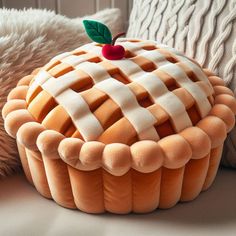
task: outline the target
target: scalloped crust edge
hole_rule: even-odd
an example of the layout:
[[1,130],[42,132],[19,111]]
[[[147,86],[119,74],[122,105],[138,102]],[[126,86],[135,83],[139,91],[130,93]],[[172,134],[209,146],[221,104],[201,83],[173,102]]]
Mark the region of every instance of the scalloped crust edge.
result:
[[217,147],[223,143],[227,134],[235,125],[236,101],[231,90],[224,86],[224,81],[207,70],[204,70],[213,86],[215,92],[214,105],[208,115],[198,122],[196,126],[190,127],[185,129],[178,134],[173,134],[162,139],[157,142],[151,141],[139,141],[130,146],[120,143],[104,144],[96,141],[86,142],[76,138],[67,138],[58,132],[51,130],[45,130],[42,124],[36,122],[26,108],[26,104],[25,99],[30,81],[29,76],[20,80],[17,86],[9,93],[7,102],[3,108],[2,113],[4,120],[5,129],[9,135],[17,139],[19,143],[28,149],[35,152],[40,152],[44,156],[51,159],[61,159],[69,165],[77,169],[89,171],[97,169],[101,167],[113,175],[118,176],[124,175],[131,168],[143,173],[149,173],[158,169],[163,166],[169,169],[176,169],[182,167],[191,159],[200,159],[205,157],[210,150]]

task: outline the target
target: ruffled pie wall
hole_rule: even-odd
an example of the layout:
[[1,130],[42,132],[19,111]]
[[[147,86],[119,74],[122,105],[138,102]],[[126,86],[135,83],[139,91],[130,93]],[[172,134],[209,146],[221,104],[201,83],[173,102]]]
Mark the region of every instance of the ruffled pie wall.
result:
[[122,214],[133,212],[141,213],[153,211],[157,208],[170,208],[180,201],[190,201],[197,197],[201,191],[208,189],[212,183],[216,175],[221,156],[223,144],[227,134],[234,126],[236,110],[236,101],[231,90],[225,87],[223,81],[208,70],[204,70],[214,89],[214,104],[208,116],[199,121],[196,126],[185,129],[178,134],[170,135],[156,142],[152,141],[140,141],[130,146],[121,143],[105,144],[97,141],[85,142],[76,138],[67,138],[58,132],[51,130],[46,130],[43,125],[36,122],[26,108],[26,95],[29,84],[36,71],[20,80],[17,87],[12,90],[8,97],[8,101],[4,107],[2,113],[5,120],[5,127],[8,133],[17,140],[20,157],[25,174],[28,180],[44,197],[54,199],[58,204],[68,208],[77,208],[88,213],[101,213],[105,211]]

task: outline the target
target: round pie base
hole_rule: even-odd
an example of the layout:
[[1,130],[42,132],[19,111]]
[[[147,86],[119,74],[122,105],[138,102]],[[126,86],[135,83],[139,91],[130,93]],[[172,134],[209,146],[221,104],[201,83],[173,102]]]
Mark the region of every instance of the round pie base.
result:
[[194,199],[203,191],[208,189],[214,181],[219,165],[221,157],[223,145],[212,149],[206,156],[200,159],[192,159],[185,165],[176,169],[170,169],[162,167],[150,173],[142,173],[132,169],[122,176],[114,176],[102,168],[90,171],[84,171],[76,169],[59,159],[53,160],[31,151],[27,149],[18,143],[19,152],[24,171],[29,182],[34,185],[40,194],[47,198],[52,199],[60,205],[67,208],[76,209],[89,213],[97,213],[110,212],[120,214],[126,214],[131,212],[140,213],[145,213],[150,212],[158,208],[165,209],[170,208],[177,204],[179,201],[184,202],[190,201]]

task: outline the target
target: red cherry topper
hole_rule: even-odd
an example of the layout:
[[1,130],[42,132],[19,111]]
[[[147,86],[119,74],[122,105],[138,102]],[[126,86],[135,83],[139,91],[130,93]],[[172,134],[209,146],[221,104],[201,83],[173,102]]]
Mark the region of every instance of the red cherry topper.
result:
[[112,39],[112,43],[110,44],[105,44],[102,48],[102,54],[106,59],[113,60],[118,60],[122,59],[125,55],[125,50],[123,46],[119,45],[115,45],[116,40],[121,36],[125,35],[125,32],[123,32],[118,34]]
[[106,59],[111,60],[117,60],[122,59],[125,55],[125,50],[123,46],[119,45],[115,45],[116,40],[121,36],[125,34],[125,32],[124,32],[117,34],[112,40],[112,35],[108,27],[100,22],[99,22],[92,20],[84,20],[83,22],[86,32],[91,39],[96,42],[100,44],[104,44],[102,48],[102,54]]

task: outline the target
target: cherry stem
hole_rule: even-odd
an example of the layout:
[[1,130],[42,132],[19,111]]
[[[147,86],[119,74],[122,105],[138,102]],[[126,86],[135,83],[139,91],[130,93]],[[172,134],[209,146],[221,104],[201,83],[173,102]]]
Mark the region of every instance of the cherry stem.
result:
[[126,32],[124,32],[117,34],[112,40],[112,41],[111,45],[114,45],[117,39],[121,36],[126,34]]

